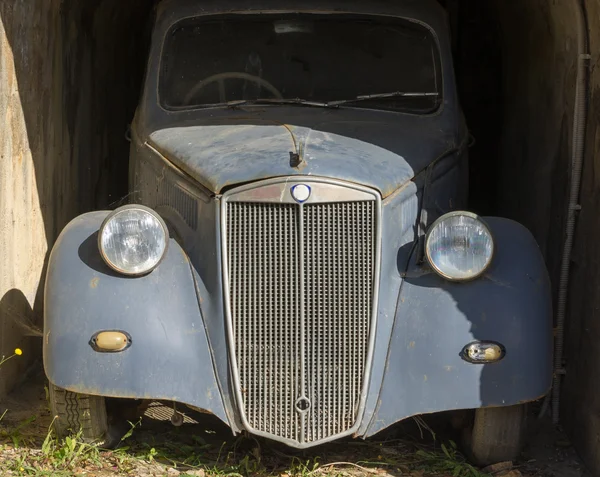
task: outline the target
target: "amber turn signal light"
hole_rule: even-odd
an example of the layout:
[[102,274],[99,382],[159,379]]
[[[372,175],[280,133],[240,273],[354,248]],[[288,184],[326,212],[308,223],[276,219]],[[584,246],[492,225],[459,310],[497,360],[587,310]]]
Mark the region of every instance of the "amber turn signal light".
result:
[[505,349],[501,344],[490,341],[476,341],[466,345],[460,353],[462,358],[467,361],[474,364],[478,364],[493,363],[501,360],[505,355]]
[[90,340],[90,344],[96,351],[103,352],[117,352],[122,351],[129,347],[131,343],[131,338],[127,333],[120,331],[103,331],[95,334]]

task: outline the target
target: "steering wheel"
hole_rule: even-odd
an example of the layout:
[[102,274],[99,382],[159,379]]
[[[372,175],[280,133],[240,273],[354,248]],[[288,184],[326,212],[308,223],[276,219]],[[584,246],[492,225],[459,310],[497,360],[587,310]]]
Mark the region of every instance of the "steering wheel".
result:
[[225,102],[225,90],[224,81],[231,79],[239,79],[252,82],[267,90],[277,99],[281,99],[284,97],[279,90],[268,81],[260,77],[241,72],[226,72],[213,75],[200,81],[193,86],[185,97],[184,104],[188,106],[197,93],[212,83],[217,82],[219,90],[219,98],[220,102]]

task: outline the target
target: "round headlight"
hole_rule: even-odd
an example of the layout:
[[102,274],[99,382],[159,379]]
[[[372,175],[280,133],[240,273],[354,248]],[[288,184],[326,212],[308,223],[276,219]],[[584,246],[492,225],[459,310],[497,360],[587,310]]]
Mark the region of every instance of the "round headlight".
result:
[[426,237],[426,255],[429,263],[438,274],[449,280],[461,281],[476,278],[484,272],[491,262],[494,251],[494,244],[492,236],[486,224],[474,213],[462,212],[452,212],[441,217],[433,223]]
[[160,262],[166,251],[169,237],[167,228],[162,218],[149,208],[138,205],[127,205],[117,209],[106,218],[99,231],[99,246],[100,252],[107,265],[116,271],[128,275],[140,275],[151,272]]

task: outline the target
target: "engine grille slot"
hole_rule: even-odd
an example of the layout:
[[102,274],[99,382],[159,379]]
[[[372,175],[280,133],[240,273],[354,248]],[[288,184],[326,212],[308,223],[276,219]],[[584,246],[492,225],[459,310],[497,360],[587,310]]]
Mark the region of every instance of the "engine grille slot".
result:
[[300,205],[292,203],[266,202],[260,203],[227,201],[225,207],[226,255],[230,321],[241,402],[240,409],[251,431],[302,446],[353,432],[360,417],[360,406],[369,354],[369,337],[372,325],[376,266],[376,237],[377,203],[374,199],[350,202],[328,202]]

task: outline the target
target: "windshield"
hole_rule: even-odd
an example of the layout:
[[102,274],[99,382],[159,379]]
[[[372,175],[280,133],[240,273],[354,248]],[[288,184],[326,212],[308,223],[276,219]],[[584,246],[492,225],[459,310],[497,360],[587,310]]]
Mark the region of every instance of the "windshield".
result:
[[160,89],[161,103],[168,109],[184,109],[238,101],[251,102],[255,100],[294,100],[295,104],[330,105],[347,104],[354,107],[401,110],[424,113],[436,110],[441,101],[441,84],[439,58],[436,41],[428,29],[416,23],[397,18],[307,14],[281,15],[239,15],[207,19],[199,18],[185,20],[175,25],[167,36],[161,67]]

